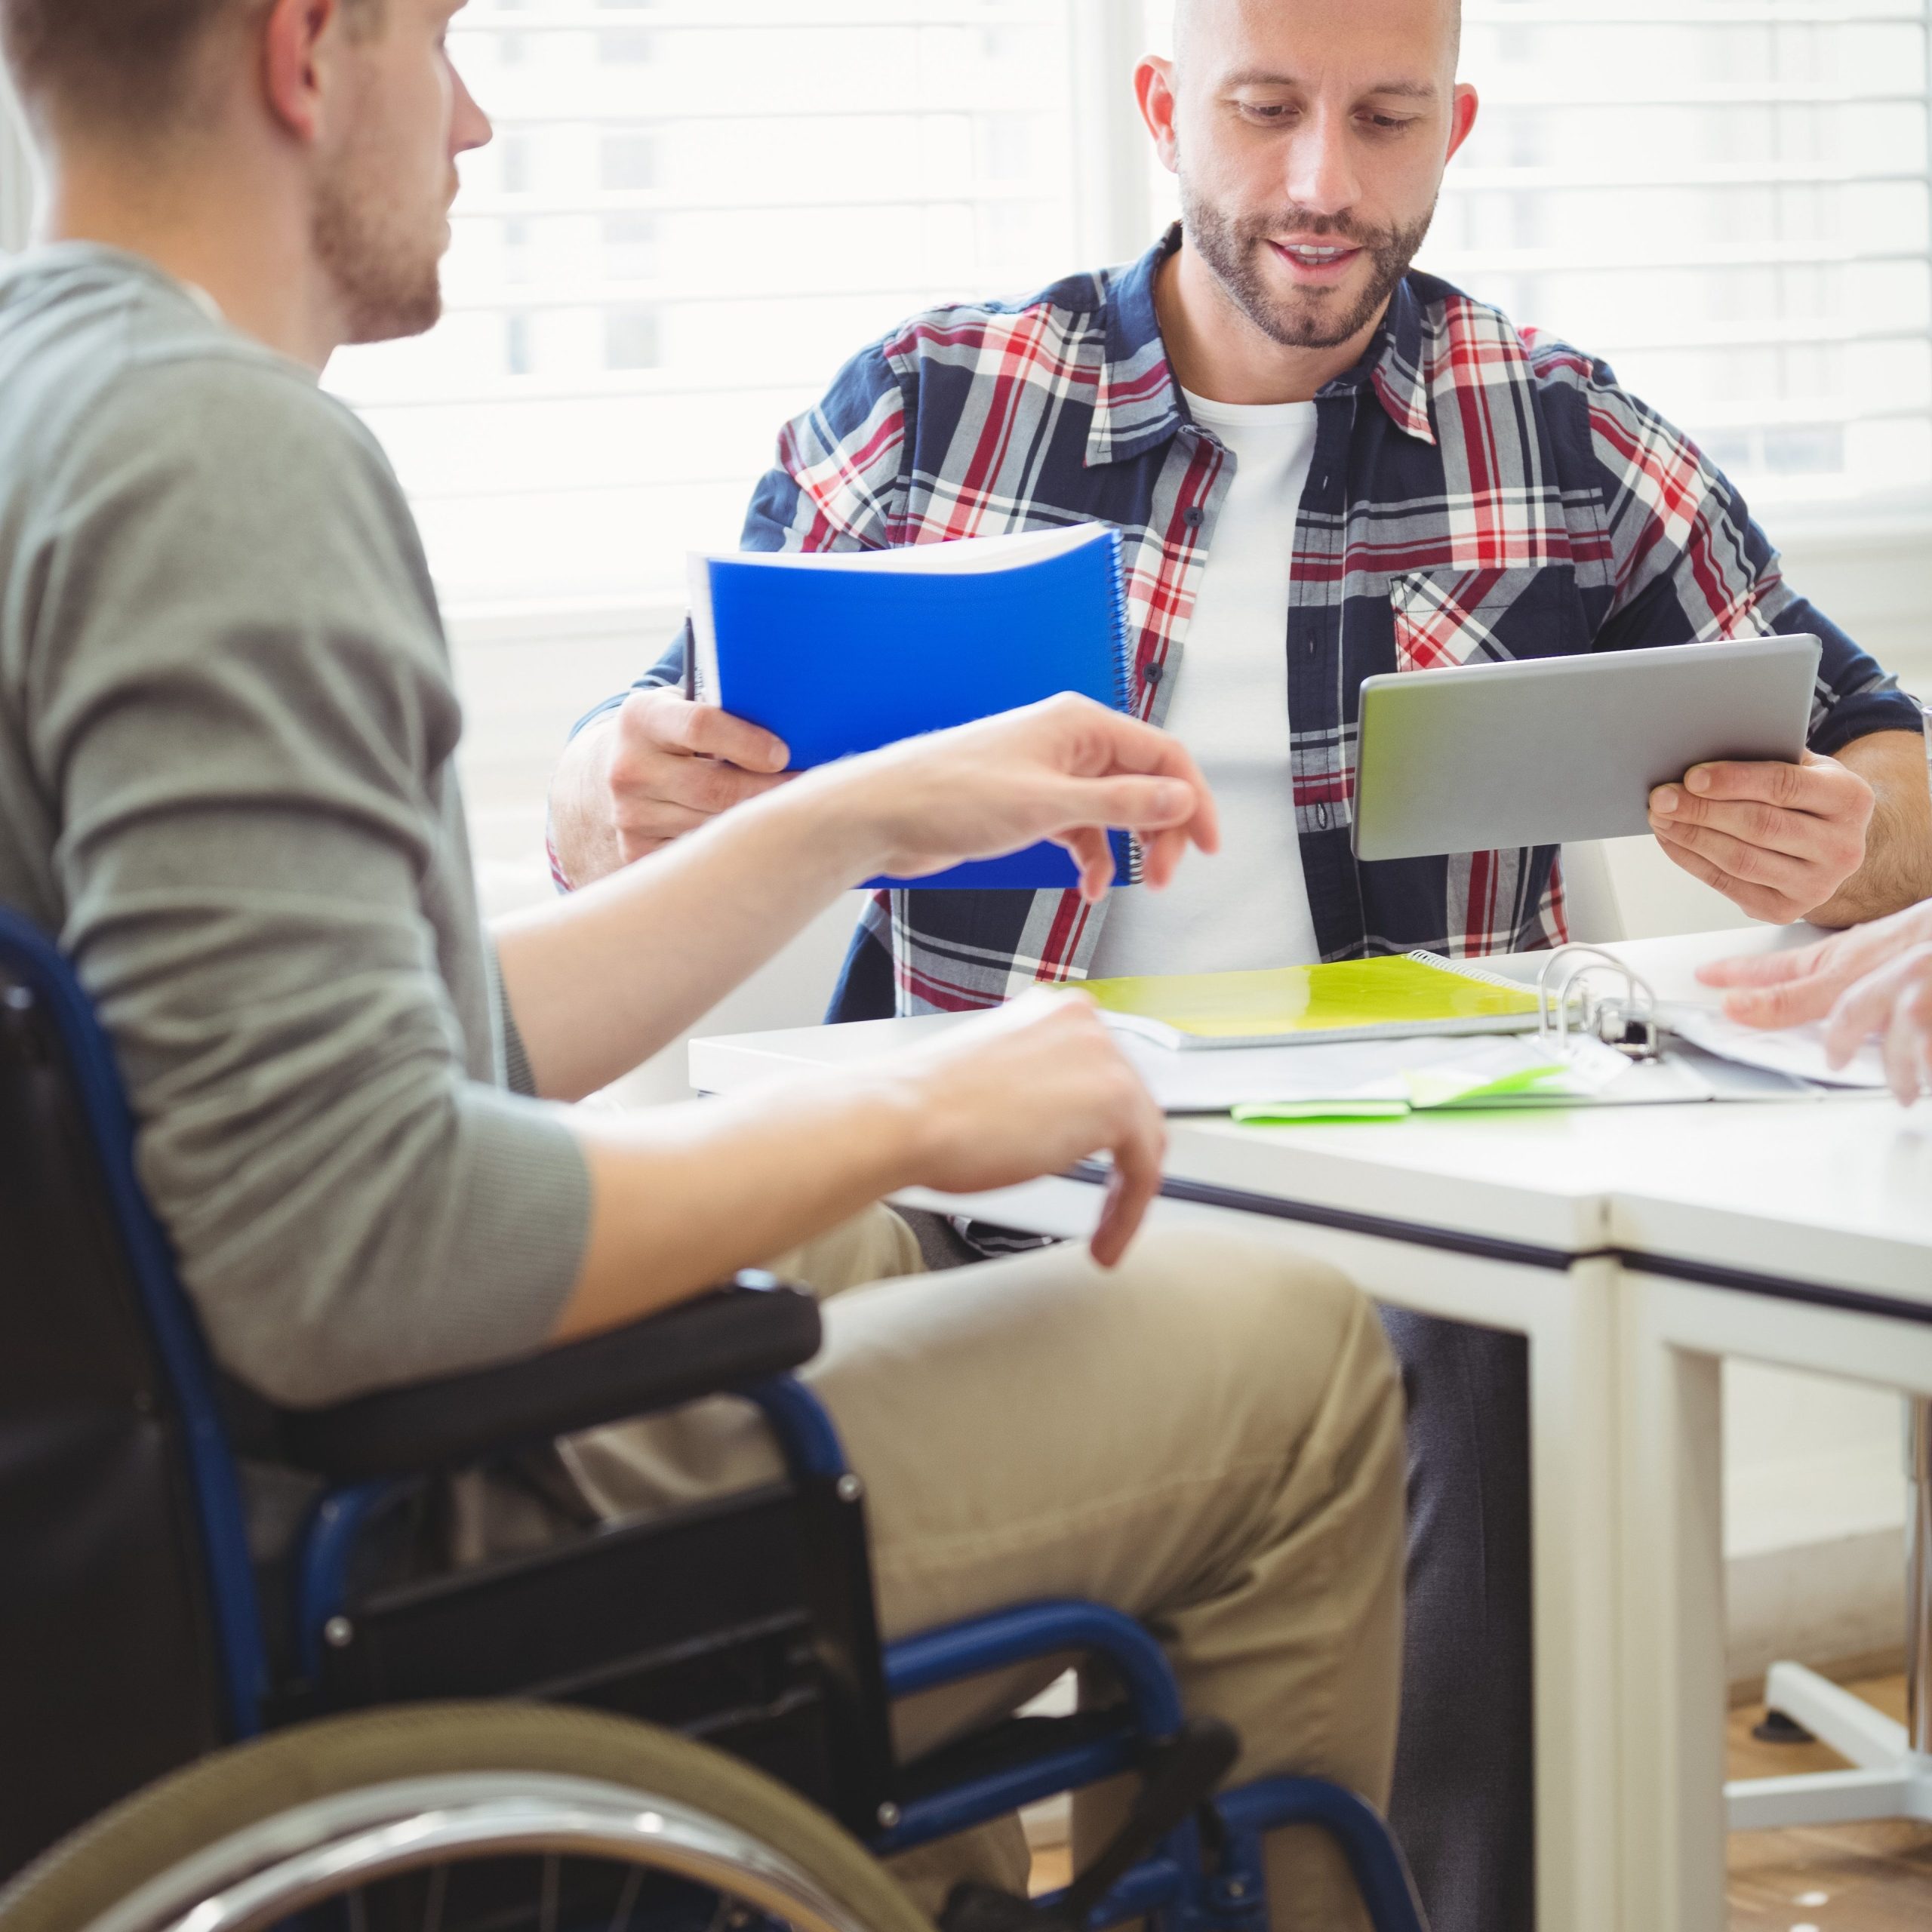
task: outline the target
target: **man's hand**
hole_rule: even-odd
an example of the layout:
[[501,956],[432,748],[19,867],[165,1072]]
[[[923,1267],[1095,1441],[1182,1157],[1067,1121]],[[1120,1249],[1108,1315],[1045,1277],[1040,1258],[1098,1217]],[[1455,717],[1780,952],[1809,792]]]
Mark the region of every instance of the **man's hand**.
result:
[[869,869],[908,878],[924,875],[965,860],[1005,854],[1044,839],[1066,848],[1080,868],[1082,896],[1094,902],[1106,893],[1115,869],[1106,827],[1128,829],[1142,841],[1143,884],[1164,886],[1189,843],[1210,854],[1220,846],[1212,795],[1193,759],[1177,739],[1077,695],[1065,694],[964,726],[902,742],[811,774],[818,796],[829,792],[878,860]]
[[552,788],[552,813],[558,857],[571,882],[580,887],[663,846],[728,809],[786,782],[788,749],[770,733],[715,706],[696,704],[669,688],[632,692],[617,712],[589,728],[567,752]]
[[620,709],[605,753],[603,776],[620,853],[626,864],[783,781],[789,752],[773,734],[715,706],[696,703],[668,689],[632,692]]
[[1660,786],[1650,795],[1650,823],[1663,850],[1678,866],[1721,892],[1755,918],[1783,924],[1804,918],[1831,900],[1862,866],[1876,798],[1872,784],[1844,763],[1807,751],[1801,763],[1713,763],[1692,768],[1681,785]]
[[1731,989],[1724,1004],[1727,1014],[1743,1023],[1770,1029],[1825,1020],[1825,1044],[1831,1066],[1841,1068],[1870,1037],[1883,1038],[1887,1074],[1901,1104],[1909,1105],[1921,1088],[1932,1095],[1932,900],[1795,951],[1720,960],[1698,968],[1698,977],[1708,985]]
[[921,1184],[951,1194],[981,1192],[1058,1173],[1097,1152],[1111,1152],[1114,1167],[1091,1250],[1100,1265],[1112,1267],[1123,1255],[1158,1187],[1167,1138],[1163,1115],[1088,1000],[1079,993],[1036,989],[998,1010],[962,1026],[932,1045],[880,1063],[879,1072],[904,1087],[914,1152],[911,1164]]

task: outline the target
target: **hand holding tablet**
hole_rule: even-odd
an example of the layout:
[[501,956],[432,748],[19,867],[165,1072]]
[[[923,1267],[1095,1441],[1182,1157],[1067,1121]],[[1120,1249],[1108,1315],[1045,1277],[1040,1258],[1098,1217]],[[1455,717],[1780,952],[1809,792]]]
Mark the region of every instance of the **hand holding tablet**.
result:
[[1875,800],[1872,788],[1863,777],[1834,759],[1806,751],[1798,764],[1717,762],[1694,767],[1680,786],[1660,786],[1651,795],[1651,826],[1673,863],[1720,891],[1755,918],[1782,924],[1795,921],[1826,902],[1860,866]]
[[1804,746],[1820,651],[1816,637],[1797,635],[1454,667],[1373,677],[1363,681],[1354,835],[1358,857],[1375,861],[1654,832],[1673,862],[1723,892],[1753,917],[1783,923],[1824,903],[1860,866],[1875,795],[1861,775]]

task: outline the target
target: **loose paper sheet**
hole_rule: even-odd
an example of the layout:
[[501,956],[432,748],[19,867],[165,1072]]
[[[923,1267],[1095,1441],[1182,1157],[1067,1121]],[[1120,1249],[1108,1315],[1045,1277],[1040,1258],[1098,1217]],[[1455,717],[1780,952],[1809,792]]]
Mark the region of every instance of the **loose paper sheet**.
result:
[[1734,1062],[1827,1085],[1863,1089],[1881,1089],[1887,1085],[1878,1044],[1869,1041],[1845,1068],[1834,1072],[1826,1063],[1822,1023],[1767,1031],[1746,1026],[1727,1017],[1720,1009],[1687,1006],[1666,1008],[1663,1016],[1669,1030],[1708,1052]]

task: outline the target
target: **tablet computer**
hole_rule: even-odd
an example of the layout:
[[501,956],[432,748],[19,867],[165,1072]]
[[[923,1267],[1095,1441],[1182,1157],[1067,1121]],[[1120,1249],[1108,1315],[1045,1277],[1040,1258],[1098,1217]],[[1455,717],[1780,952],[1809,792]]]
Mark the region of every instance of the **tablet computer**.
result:
[[1805,745],[1821,648],[1817,636],[1799,635],[1378,675],[1363,681],[1353,832],[1355,854],[1366,861],[1533,846],[1647,833],[1649,791],[1710,760],[1797,762]]

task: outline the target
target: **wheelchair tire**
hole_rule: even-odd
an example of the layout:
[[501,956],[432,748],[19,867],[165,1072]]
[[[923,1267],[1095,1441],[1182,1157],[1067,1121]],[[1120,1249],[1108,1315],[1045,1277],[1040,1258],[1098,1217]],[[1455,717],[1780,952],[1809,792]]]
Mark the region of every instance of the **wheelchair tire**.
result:
[[[152,1785],[69,1835],[0,1890],[0,1932],[160,1932],[217,1894],[238,1898],[245,1882],[273,1887],[303,1855],[321,1861],[390,1833],[406,1838],[405,1817],[469,1815],[484,1831],[489,1817],[553,1802],[549,1817],[604,1818],[608,1838],[594,1852],[558,1850],[691,1880],[749,1902],[753,1912],[817,1932],[933,1932],[931,1923],[877,1859],[823,1812],[745,1762],[657,1726],[565,1706],[494,1703],[411,1706],[323,1720],[223,1750]],[[272,1926],[337,1889],[274,1895],[270,1915],[217,1921]],[[549,1841],[469,1840],[469,1858],[525,1853]],[[672,1856],[657,1855],[635,1833],[642,1820],[655,1819]],[[677,1862],[706,1845],[721,1862],[706,1869]]]

